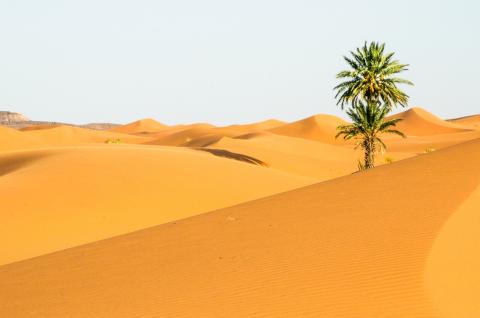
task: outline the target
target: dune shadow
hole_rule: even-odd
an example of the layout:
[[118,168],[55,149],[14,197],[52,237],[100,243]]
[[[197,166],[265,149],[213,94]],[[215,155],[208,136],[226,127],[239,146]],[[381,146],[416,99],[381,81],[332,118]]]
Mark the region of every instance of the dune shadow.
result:
[[39,159],[44,156],[36,156],[26,155],[24,156],[15,156],[15,159],[9,156],[4,157],[0,158],[0,177],[1,177],[16,171],[35,161]]
[[191,148],[200,151],[208,152],[209,153],[216,156],[235,160],[245,162],[251,164],[262,166],[266,166],[268,165],[264,162],[256,158],[246,155],[238,153],[236,153],[221,149],[203,148]]
[[223,137],[223,136],[208,135],[198,138],[194,139],[181,144],[182,147],[189,147],[194,148],[207,147],[220,141]]

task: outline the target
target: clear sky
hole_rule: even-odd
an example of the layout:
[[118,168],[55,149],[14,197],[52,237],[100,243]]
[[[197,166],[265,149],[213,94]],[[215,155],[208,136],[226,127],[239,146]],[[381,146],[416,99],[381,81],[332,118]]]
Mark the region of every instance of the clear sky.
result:
[[422,106],[442,117],[456,117],[480,112],[478,93],[480,89],[480,0],[359,1],[253,0],[232,1],[224,0],[81,0],[1,0],[0,7],[0,109],[21,112],[33,119],[79,123],[94,122],[126,122],[145,117],[152,117],[168,124],[196,122],[223,124],[250,122],[274,117],[285,120],[294,120],[317,113],[342,114],[335,104],[332,88],[336,84],[335,74],[346,66],[341,57],[367,40],[387,42],[387,50],[395,51],[400,61],[411,65],[411,69],[403,75],[417,85],[407,90],[411,97],[411,106]]

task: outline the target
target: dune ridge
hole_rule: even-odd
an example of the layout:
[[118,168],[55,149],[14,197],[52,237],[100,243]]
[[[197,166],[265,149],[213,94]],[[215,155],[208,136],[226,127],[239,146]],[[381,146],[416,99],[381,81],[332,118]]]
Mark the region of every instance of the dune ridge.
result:
[[[447,226],[454,218],[469,214],[478,220],[480,203],[476,190],[480,183],[480,139],[364,172],[363,172],[186,219],[48,255],[0,267],[0,298],[5,300],[0,306],[0,314],[9,317],[112,317],[391,317],[424,317],[445,318],[478,316],[478,305],[463,306],[461,293],[479,294],[480,285],[466,279],[466,284],[451,284],[449,304],[446,308],[439,290],[443,285],[435,270],[448,249],[440,244],[441,238],[450,235],[457,237],[463,226]],[[479,234],[476,230],[460,240],[464,243],[478,242]],[[467,250],[477,265],[479,257],[474,245]],[[476,275],[475,269],[471,269],[465,275]]]
[[232,125],[224,127],[225,128],[251,132],[256,131],[261,131],[275,128],[276,127],[287,124],[286,123],[286,122],[280,120],[274,119],[269,119],[261,121],[250,124],[242,124]]
[[451,122],[457,124],[466,126],[466,128],[473,129],[480,129],[480,115],[472,115],[470,116],[466,116],[458,118],[453,119],[449,119],[448,122]]
[[[207,144],[209,148],[225,149],[233,152],[245,154],[256,158],[263,161],[271,168],[302,176],[315,178],[319,181],[326,180],[352,173],[357,170],[357,163],[355,158],[360,158],[361,154],[352,149],[337,146],[329,144],[306,139],[280,135],[267,132],[261,132],[237,136],[233,138],[225,137],[215,140],[211,140]],[[198,143],[198,139],[191,142]]]
[[147,118],[132,122],[127,124],[114,127],[110,129],[110,131],[131,134],[142,134],[160,131],[168,127],[165,125],[151,118]]
[[58,146],[66,146],[90,144],[94,143],[99,144],[105,143],[111,140],[118,140],[123,143],[143,143],[149,140],[148,138],[122,133],[118,133],[106,131],[95,130],[71,126],[59,125],[61,126],[43,127],[36,129],[23,131],[22,133],[38,141],[38,143],[45,147]]
[[96,145],[88,146],[0,153],[0,171],[1,215],[4,228],[0,233],[0,239],[3,243],[0,255],[0,264],[11,262],[90,242],[242,202],[313,183],[314,179],[294,175],[208,154],[203,152],[183,148],[125,145]]
[[165,131],[164,133],[157,134],[157,138],[146,143],[152,145],[186,146],[198,146],[191,143],[191,141],[199,138],[211,140],[217,140],[225,136],[229,136],[229,137],[237,135],[241,133],[240,131],[234,128],[219,128],[212,125],[202,124],[195,124],[184,127],[180,127]]
[[7,127],[0,125],[0,151],[10,151],[14,150],[27,149],[36,147],[40,144],[38,140],[31,136],[25,134],[15,129]]
[[413,107],[403,112],[389,117],[391,119],[403,119],[397,123],[397,129],[408,135],[417,136],[433,135],[464,132],[466,132],[470,130],[463,126],[443,120],[422,108],[418,107]]
[[336,136],[338,126],[348,123],[341,118],[331,115],[318,114],[307,118],[270,129],[269,131],[277,134],[308,139],[329,143],[337,143],[341,141],[335,139],[335,134]]

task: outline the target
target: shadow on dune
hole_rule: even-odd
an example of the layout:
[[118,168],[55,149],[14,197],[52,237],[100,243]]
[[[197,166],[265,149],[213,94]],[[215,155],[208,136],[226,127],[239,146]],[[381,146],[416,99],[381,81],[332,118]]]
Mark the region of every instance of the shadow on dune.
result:
[[196,150],[201,151],[207,152],[216,156],[222,157],[226,158],[240,161],[256,165],[264,166],[268,165],[264,162],[260,160],[253,157],[251,157],[247,155],[236,153],[221,149],[203,148],[191,148]]
[[26,166],[30,163],[39,159],[44,156],[30,156],[32,155],[18,156],[18,155],[14,157],[8,156],[0,157],[0,177],[4,176],[8,174],[16,171]]

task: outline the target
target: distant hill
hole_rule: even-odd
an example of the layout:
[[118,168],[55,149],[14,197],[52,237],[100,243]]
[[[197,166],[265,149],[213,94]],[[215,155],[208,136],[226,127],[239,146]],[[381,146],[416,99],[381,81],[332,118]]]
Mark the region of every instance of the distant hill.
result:
[[0,111],[0,124],[4,125],[5,124],[12,124],[26,122],[30,121],[28,118],[23,115],[22,114],[8,111]]
[[90,123],[88,124],[80,125],[80,127],[85,128],[97,130],[109,130],[114,128],[120,126],[119,124],[109,123]]
[[118,124],[108,123],[91,123],[82,125],[78,125],[67,123],[61,122],[41,121],[37,121],[31,120],[22,114],[14,112],[6,111],[0,111],[0,125],[6,126],[11,128],[20,129],[27,127],[38,126],[54,126],[63,125],[80,127],[89,129],[100,130],[107,130],[112,129],[118,126]]

